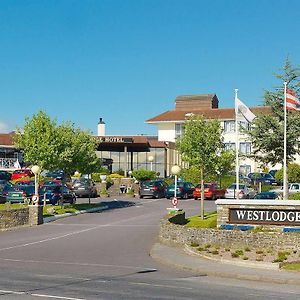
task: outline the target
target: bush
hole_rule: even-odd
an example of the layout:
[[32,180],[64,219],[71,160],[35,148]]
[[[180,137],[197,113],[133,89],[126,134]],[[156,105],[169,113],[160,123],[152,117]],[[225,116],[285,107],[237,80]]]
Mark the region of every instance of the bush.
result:
[[300,200],[300,192],[297,193],[289,195],[289,199],[292,200]]
[[117,173],[113,173],[108,176],[110,178],[121,178],[125,177]]
[[[292,163],[288,165],[288,170],[289,182],[299,182],[300,180],[300,165],[299,165],[295,163]],[[280,169],[280,170],[276,172],[275,177],[276,181],[281,182],[283,182],[283,169]]]
[[137,169],[139,170],[134,170],[132,173],[132,175],[136,180],[141,181],[149,180],[157,178],[156,177],[156,172],[147,170],[145,169]]

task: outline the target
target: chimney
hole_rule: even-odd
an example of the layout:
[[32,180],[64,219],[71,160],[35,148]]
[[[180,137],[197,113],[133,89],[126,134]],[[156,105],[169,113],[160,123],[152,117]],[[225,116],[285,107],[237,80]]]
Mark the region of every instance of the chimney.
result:
[[105,136],[105,123],[102,118],[100,118],[98,123],[97,130],[97,136]]

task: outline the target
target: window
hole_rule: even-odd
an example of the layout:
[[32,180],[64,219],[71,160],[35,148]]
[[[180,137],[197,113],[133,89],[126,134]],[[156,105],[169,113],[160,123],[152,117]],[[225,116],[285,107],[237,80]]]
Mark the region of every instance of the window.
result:
[[176,123],[175,126],[175,138],[179,138],[183,136],[184,131],[183,126],[184,125],[180,123]]
[[227,133],[234,133],[235,131],[235,121],[233,120],[231,121],[224,121],[224,132]]
[[235,151],[235,143],[226,143],[224,144],[225,150],[231,150]]
[[249,142],[241,142],[239,145],[239,149],[241,154],[250,154],[251,152],[251,143]]
[[251,172],[251,165],[241,165],[239,170],[240,174],[246,175],[245,176]]

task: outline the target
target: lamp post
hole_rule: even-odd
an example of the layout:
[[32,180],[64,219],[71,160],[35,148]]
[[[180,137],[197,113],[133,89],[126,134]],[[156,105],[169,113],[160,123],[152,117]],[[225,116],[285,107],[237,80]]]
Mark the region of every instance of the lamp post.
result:
[[131,170],[127,172],[129,173],[128,174],[131,179],[132,174],[132,170]]
[[35,198],[34,196],[35,201],[37,201],[37,204],[39,199],[38,192],[38,175],[40,171],[40,167],[36,165],[35,165],[33,167],[32,165],[31,171],[34,173],[35,177],[35,196],[34,194]]
[[175,177],[174,190],[174,198],[176,198],[177,186],[177,177],[181,170],[180,166],[176,165],[174,165],[173,167],[172,165],[171,172]]
[[153,171],[153,165],[154,157],[151,155],[148,156],[148,160],[150,163],[150,170]]

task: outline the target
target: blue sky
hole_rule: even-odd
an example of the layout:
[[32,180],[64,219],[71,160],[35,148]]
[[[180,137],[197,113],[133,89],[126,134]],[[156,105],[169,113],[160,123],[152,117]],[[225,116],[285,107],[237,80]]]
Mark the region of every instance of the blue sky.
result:
[[273,75],[281,68],[288,55],[295,66],[300,65],[300,44],[297,32],[300,27],[300,0],[283,1],[277,0],[226,0],[222,1],[182,0],[59,0],[1,0],[0,5],[0,104],[0,132],[7,132],[23,125],[25,117],[29,117],[41,109],[60,122],[71,121],[78,127],[94,132],[100,116],[106,123],[106,133],[113,135],[156,134],[157,127],[143,123],[147,119],[174,107],[174,100],[177,95],[216,93],[220,101],[220,107],[233,107],[234,89],[238,87],[240,99],[250,106],[263,104],[263,89],[270,89],[278,84]]

